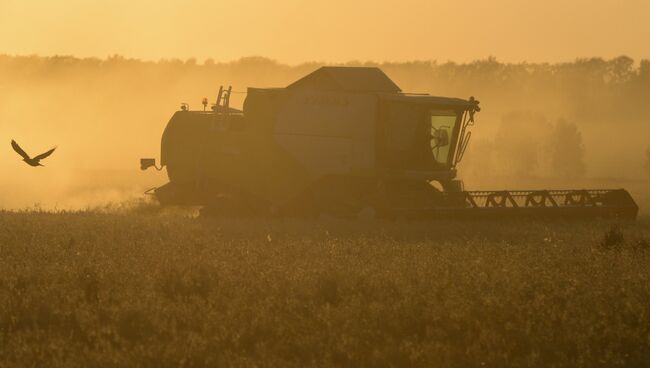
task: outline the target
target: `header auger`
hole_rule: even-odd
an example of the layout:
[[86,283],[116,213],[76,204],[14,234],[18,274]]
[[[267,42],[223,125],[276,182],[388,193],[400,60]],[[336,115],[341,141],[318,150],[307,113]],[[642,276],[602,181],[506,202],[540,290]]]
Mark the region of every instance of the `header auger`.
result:
[[[315,215],[326,213],[347,216],[370,212],[382,217],[466,217],[489,218],[530,216],[551,217],[596,217],[611,216],[634,219],[639,209],[628,192],[622,189],[608,190],[464,191],[462,182],[456,178],[456,166],[462,159],[469,142],[475,114],[480,111],[479,102],[472,97],[464,99],[405,93],[378,68],[323,67],[284,88],[249,88],[242,110],[231,108],[229,102],[232,89],[220,89],[216,104],[206,112],[207,100],[203,101],[203,111],[191,111],[187,105],[173,115],[162,136],[160,166],[167,169],[169,183],[151,191],[163,205],[195,205],[205,207],[207,211],[228,214],[256,213],[267,214]],[[142,159],[142,169],[155,165],[155,159]],[[442,190],[435,188],[433,182],[438,182]]]

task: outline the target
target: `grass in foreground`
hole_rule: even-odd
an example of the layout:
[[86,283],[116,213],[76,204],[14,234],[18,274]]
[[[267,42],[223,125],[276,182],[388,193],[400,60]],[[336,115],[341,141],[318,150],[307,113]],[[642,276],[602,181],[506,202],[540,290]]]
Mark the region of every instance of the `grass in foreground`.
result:
[[357,222],[333,221],[193,219],[183,215],[124,211],[117,213],[0,213],[0,366],[139,366],[143,367],[264,366],[583,366],[587,367],[642,366],[650,360],[650,232],[647,221],[624,225],[619,231],[612,223],[458,222]]

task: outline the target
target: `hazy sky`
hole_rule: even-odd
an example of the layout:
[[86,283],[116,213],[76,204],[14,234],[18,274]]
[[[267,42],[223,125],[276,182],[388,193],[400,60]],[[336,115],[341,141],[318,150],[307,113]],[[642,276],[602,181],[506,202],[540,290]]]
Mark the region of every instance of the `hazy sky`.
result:
[[105,57],[114,53],[148,59],[196,57],[200,60],[210,57],[218,61],[226,61],[253,55],[266,56],[282,62],[295,63],[312,60],[338,62],[352,60],[397,61],[428,59],[464,61],[492,56],[504,61],[558,61],[593,56],[612,57],[625,54],[636,59],[650,58],[650,0],[462,0],[301,0],[110,0],[0,0],[0,53],[53,55],[58,54]]

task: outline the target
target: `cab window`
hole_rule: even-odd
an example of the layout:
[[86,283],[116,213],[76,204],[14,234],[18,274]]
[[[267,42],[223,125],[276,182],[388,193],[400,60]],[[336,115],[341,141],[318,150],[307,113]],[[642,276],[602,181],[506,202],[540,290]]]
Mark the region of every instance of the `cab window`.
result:
[[455,111],[451,110],[431,110],[429,116],[430,140],[430,147],[435,161],[440,164],[444,165],[448,165],[451,160],[450,150],[451,146],[451,139],[455,125],[457,121],[457,115]]

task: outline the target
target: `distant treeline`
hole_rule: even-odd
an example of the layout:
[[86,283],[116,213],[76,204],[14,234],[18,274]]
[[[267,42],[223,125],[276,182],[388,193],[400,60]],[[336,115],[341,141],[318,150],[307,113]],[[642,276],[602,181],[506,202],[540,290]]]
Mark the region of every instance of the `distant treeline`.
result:
[[[650,119],[650,60],[635,61],[622,55],[613,59],[591,58],[562,63],[503,63],[494,58],[465,63],[427,61],[374,63],[354,61],[339,65],[381,67],[405,92],[426,92],[436,95],[462,97],[474,96],[481,101],[482,108],[466,160],[461,168],[466,174],[487,175],[551,175],[570,174],[632,176],[644,171]],[[288,66],[263,57],[249,57],[230,62],[198,61],[194,59],[149,61],[131,59],[116,55],[105,59],[58,56],[49,57],[0,55],[0,133],[34,140],[33,131],[39,131],[44,139],[35,143],[47,146],[53,141],[67,148],[59,153],[62,161],[67,153],[71,156],[69,160],[79,167],[131,167],[135,158],[157,154],[160,134],[169,118],[182,102],[187,102],[195,109],[199,108],[202,96],[214,101],[219,85],[232,85],[235,91],[232,101],[234,106],[241,106],[247,87],[283,87],[325,64],[314,62]],[[92,159],[86,156],[87,151],[97,153]],[[10,126],[2,126],[4,122],[18,122]]]
[[[579,59],[572,62],[556,63],[502,63],[493,58],[465,63],[427,61],[374,63],[353,61],[340,65],[355,66],[379,66],[406,91],[465,97],[475,95],[489,103],[488,108],[503,113],[519,107],[529,110],[561,110],[566,117],[575,120],[608,121],[614,110],[618,119],[627,121],[650,117],[650,109],[645,108],[650,95],[650,60],[642,60],[637,63],[626,55],[607,60],[601,58]],[[215,88],[214,83],[229,83],[240,89],[250,86],[283,86],[325,64],[313,62],[290,66],[262,57],[249,57],[230,62],[216,62],[211,59],[199,62],[195,59],[164,59],[157,61],[144,61],[115,55],[105,59],[64,56],[41,57],[0,55],[0,78],[4,81],[14,79],[48,81],[59,81],[68,77],[94,77],[112,75],[130,75],[142,82],[154,84],[173,83],[181,79],[197,81],[201,80]],[[150,78],[163,78],[155,83]]]

